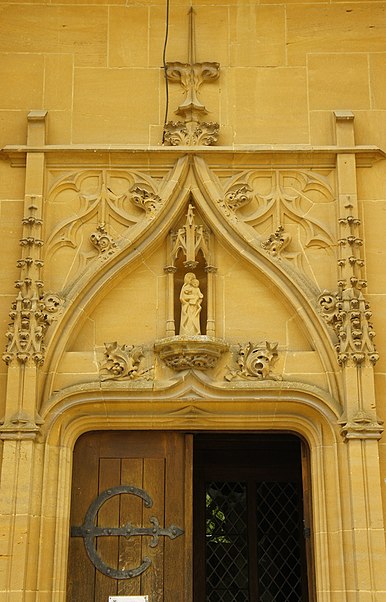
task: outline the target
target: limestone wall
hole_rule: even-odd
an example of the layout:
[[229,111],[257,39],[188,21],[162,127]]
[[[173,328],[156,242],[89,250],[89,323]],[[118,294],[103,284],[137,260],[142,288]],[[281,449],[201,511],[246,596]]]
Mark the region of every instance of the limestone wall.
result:
[[[375,403],[367,401],[380,420],[386,421],[386,253],[383,241],[386,221],[386,1],[267,1],[262,2],[195,0],[194,5],[195,60],[220,62],[220,78],[200,86],[199,97],[208,110],[207,120],[221,124],[217,147],[238,148],[238,152],[207,160],[213,173],[209,184],[223,189],[244,170],[253,173],[248,145],[279,145],[286,155],[279,167],[304,173],[313,163],[300,152],[337,144],[334,111],[354,112],[355,145],[367,148],[356,170],[363,272],[368,284],[365,295],[371,307],[379,359],[374,368]],[[180,156],[162,155],[162,139],[166,107],[166,88],[162,61],[166,27],[166,0],[100,0],[0,1],[0,147],[27,144],[27,114],[34,109],[47,110],[47,145],[81,145],[83,154],[58,152],[48,157],[42,189],[45,210],[43,236],[47,250],[44,280],[45,290],[56,292],[75,285],[77,274],[93,257],[88,237],[95,228],[84,219],[82,235],[74,245],[61,246],[61,225],[78,216],[82,206],[72,192],[78,171],[90,169],[90,179],[111,168],[147,173],[159,183],[167,180]],[[218,273],[216,305],[218,335],[235,345],[251,337],[278,341],[281,354],[275,368],[278,376],[316,386],[336,399],[335,408],[358,393],[337,362],[329,375],[302,313],[295,302],[289,307],[277,284],[252,268],[246,257],[250,235],[247,210],[242,215],[244,243],[238,242],[238,256],[219,235],[214,245]],[[65,387],[97,381],[106,341],[149,345],[163,337],[167,307],[165,266],[167,226],[163,235],[131,269],[123,268],[117,281],[104,282],[101,294],[90,303],[72,331],[63,329],[63,347],[53,373],[41,369],[36,397],[43,406],[49,402],[43,391],[55,394]],[[338,278],[338,200],[341,192],[355,193],[355,181],[340,164],[340,184],[334,164],[334,160],[323,159],[316,169],[311,194],[304,183],[302,217],[289,228],[303,254],[301,276],[314,297],[325,289],[336,290]],[[32,176],[25,187],[26,165],[15,147],[0,154],[0,239],[2,243],[2,268],[0,272],[0,340],[5,341],[10,310],[17,293],[13,283],[20,278],[20,240],[23,235],[24,195],[35,186]],[[169,30],[166,61],[189,61],[189,0],[170,0]],[[6,404],[22,395],[5,363],[0,364],[0,414],[6,414]],[[375,498],[381,492],[386,524],[386,438],[379,441],[380,473],[370,475]],[[185,96],[180,83],[169,82],[167,120],[181,119],[174,112]],[[153,147],[153,155],[108,155],[107,145],[137,145]],[[302,224],[308,220],[324,229],[324,243],[307,246]],[[280,164],[268,151],[263,159],[268,172]],[[322,329],[321,338],[329,333],[333,358],[334,333],[315,321],[315,330]],[[360,387],[372,393],[372,373],[367,372]],[[135,207],[129,217],[135,225],[144,215]],[[191,185],[197,189],[206,187],[209,177]],[[351,471],[356,472],[359,455],[351,458]],[[113,234],[121,236],[124,228],[118,221]],[[284,145],[298,145],[293,159],[288,158],[291,148]],[[341,442],[340,461],[344,466],[346,450]],[[344,480],[341,495],[349,495],[349,485]],[[268,224],[257,235],[271,235]],[[297,269],[294,246],[290,264]],[[371,152],[370,144],[384,152]],[[104,145],[104,154],[98,152],[97,145]],[[85,186],[85,200],[92,188]],[[220,228],[232,230],[224,221]],[[340,146],[355,146],[352,140]],[[156,159],[154,146],[161,151]]]

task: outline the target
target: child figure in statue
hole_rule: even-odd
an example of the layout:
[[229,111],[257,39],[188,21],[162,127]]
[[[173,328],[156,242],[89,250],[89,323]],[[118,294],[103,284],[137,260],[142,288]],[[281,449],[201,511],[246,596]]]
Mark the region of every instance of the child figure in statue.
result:
[[181,318],[179,334],[182,335],[200,335],[200,318],[201,306],[203,295],[199,287],[199,282],[194,273],[190,272],[184,276],[184,283],[181,289],[180,295],[181,307]]

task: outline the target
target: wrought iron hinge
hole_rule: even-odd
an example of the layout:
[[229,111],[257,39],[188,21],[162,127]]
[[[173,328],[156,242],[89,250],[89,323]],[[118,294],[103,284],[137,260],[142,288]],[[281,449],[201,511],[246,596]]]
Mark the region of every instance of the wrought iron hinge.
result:
[[148,557],[144,557],[140,566],[135,568],[126,570],[115,569],[106,565],[98,555],[95,544],[94,539],[98,537],[109,536],[122,536],[126,538],[137,536],[151,536],[150,547],[156,547],[159,541],[159,537],[168,537],[173,540],[181,535],[185,532],[175,525],[165,528],[160,527],[158,519],[154,516],[150,518],[151,527],[138,527],[134,526],[129,523],[121,527],[99,527],[95,525],[97,514],[103,504],[109,499],[114,496],[122,494],[131,494],[142,498],[146,507],[150,508],[154,503],[146,491],[132,486],[125,486],[121,485],[109,489],[101,493],[91,504],[86,513],[83,525],[71,527],[71,537],[83,537],[86,551],[92,563],[99,571],[108,576],[117,579],[127,579],[135,577],[141,574],[151,565],[151,561]]

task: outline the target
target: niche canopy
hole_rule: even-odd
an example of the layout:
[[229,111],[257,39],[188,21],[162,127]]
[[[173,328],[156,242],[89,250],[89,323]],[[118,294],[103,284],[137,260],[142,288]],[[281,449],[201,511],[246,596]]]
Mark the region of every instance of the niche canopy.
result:
[[197,369],[202,370],[213,368],[223,352],[229,347],[223,340],[216,338],[214,308],[215,284],[214,280],[217,269],[212,263],[211,236],[210,230],[196,218],[194,205],[189,203],[185,223],[169,233],[168,250],[169,263],[164,269],[167,276],[167,297],[166,338],[155,343],[155,350],[166,365],[175,370]]

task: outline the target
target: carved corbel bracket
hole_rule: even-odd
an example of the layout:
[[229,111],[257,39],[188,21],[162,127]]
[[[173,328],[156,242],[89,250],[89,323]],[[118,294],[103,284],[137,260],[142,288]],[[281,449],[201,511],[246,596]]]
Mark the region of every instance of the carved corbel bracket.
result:
[[178,336],[170,337],[157,341],[154,346],[155,351],[168,367],[178,371],[191,369],[204,370],[214,368],[223,353],[228,350],[229,346],[224,340],[204,335],[199,335],[195,336]]

